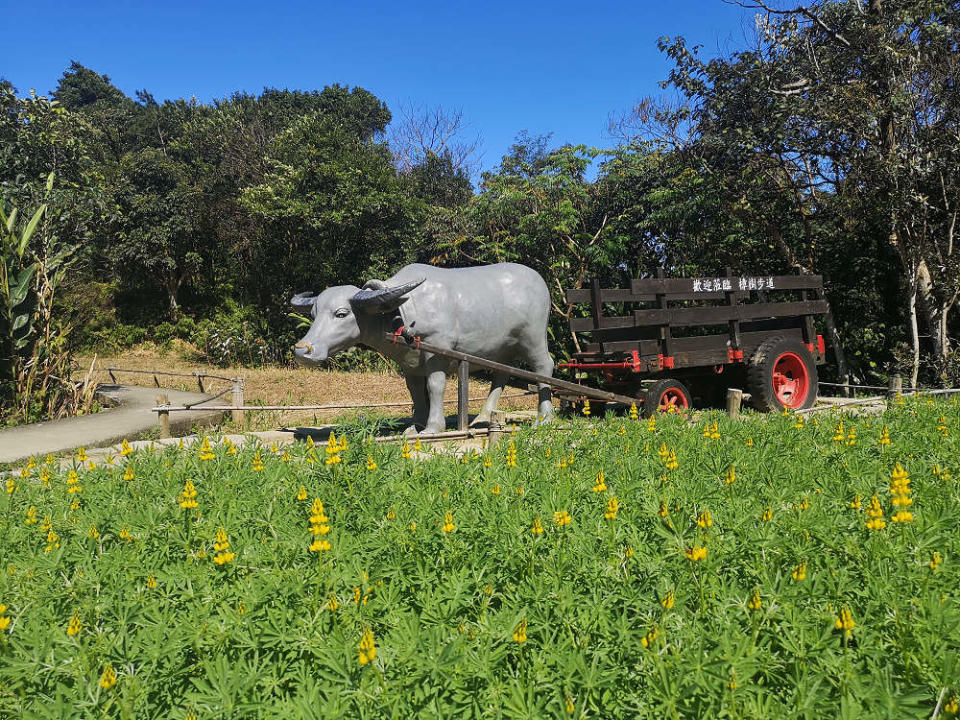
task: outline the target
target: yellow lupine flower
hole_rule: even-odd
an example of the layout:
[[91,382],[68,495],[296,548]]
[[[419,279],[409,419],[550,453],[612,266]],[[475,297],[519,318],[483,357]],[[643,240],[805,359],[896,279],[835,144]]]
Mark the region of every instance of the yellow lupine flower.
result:
[[83,625],[80,618],[79,613],[75,611],[69,623],[66,631],[69,636],[74,636],[81,632]]
[[296,498],[299,501],[303,501],[307,499],[307,492],[305,486],[301,485],[299,488]]
[[673,470],[678,468],[678,463],[676,455],[674,450],[670,450],[669,454],[664,464],[667,469]]
[[807,560],[802,560],[794,569],[791,574],[794,581],[800,582],[806,579],[807,573]]
[[835,442],[842,443],[845,438],[845,434],[843,421],[841,419],[837,425],[832,439]]
[[126,438],[122,442],[120,454],[125,457],[131,454],[134,451]]
[[750,600],[748,604],[749,609],[754,610],[759,610],[762,606],[762,600],[758,590],[754,589],[753,593]]
[[444,533],[449,533],[456,529],[451,511],[446,511],[444,517],[444,522],[441,528]]
[[668,610],[673,608],[675,604],[675,593],[671,590],[661,597],[660,602],[661,606],[665,609]]
[[369,455],[367,459],[366,466],[366,471],[372,471],[377,468],[377,464],[374,460],[373,455]]
[[571,516],[567,510],[563,510],[554,512],[554,522],[557,527],[562,527],[570,525],[572,520]]
[[499,483],[497,483],[492,486],[491,490],[491,494],[495,495],[499,495],[501,492],[501,487]]
[[186,510],[198,508],[198,504],[195,498],[198,494],[192,481],[193,480],[188,479],[181,494],[178,499],[181,508]]
[[543,534],[544,530],[539,515],[534,520],[531,528],[531,532],[535,535]]
[[605,481],[603,470],[601,469],[597,474],[594,485],[592,491],[596,493],[603,492],[607,489]]
[[332,549],[332,546],[328,540],[320,537],[315,537],[308,550],[312,552],[321,552]]
[[878,497],[875,493],[872,497],[868,507],[864,512],[869,518],[866,523],[867,528],[873,530],[881,530],[886,527],[886,523],[883,518],[884,513]]
[[131,464],[127,464],[123,478],[124,480],[129,481],[135,479],[135,473]]
[[204,461],[207,461],[215,458],[215,454],[213,452],[208,438],[205,435],[202,439],[200,447],[198,450],[198,458]]
[[375,659],[377,650],[373,633],[370,629],[366,629],[363,634],[359,646],[359,661],[361,665],[365,665]]
[[766,507],[761,517],[763,522],[770,522],[772,519],[772,508]]
[[638,409],[635,402],[630,406],[629,413],[629,417],[633,420],[637,420],[639,417]]
[[939,551],[934,551],[932,557],[932,558],[928,564],[931,570],[937,570],[942,563],[942,557]]
[[891,442],[888,427],[884,425],[882,428],[880,437],[877,443],[882,446],[888,446]]
[[514,631],[512,636],[514,641],[518,643],[524,643],[527,639],[527,630],[528,626],[527,621],[525,618],[519,622]]
[[157,586],[157,580],[153,574],[149,574],[146,581],[146,586],[150,589],[155,589]]
[[106,690],[109,690],[115,686],[117,681],[116,673],[110,663],[105,663],[101,676],[100,675],[99,685]]
[[331,595],[328,602],[327,606],[330,611],[336,611],[339,607],[339,603],[336,595]]
[[607,520],[612,520],[616,519],[619,509],[619,502],[615,496],[611,496],[608,500],[604,515]]
[[725,479],[725,485],[732,485],[736,480],[736,476],[735,467],[731,466],[728,470]]
[[409,459],[411,456],[411,450],[409,445],[407,441],[404,441],[401,452],[401,457],[404,459]]
[[215,552],[214,561],[219,567],[233,560],[236,554],[229,550],[230,544],[228,537],[223,527],[218,529],[214,548]]
[[708,528],[712,526],[712,517],[710,511],[706,509],[700,512],[697,518],[697,523],[698,527],[703,528]]
[[657,626],[653,625],[648,631],[641,639],[641,643],[643,647],[648,648],[652,647],[659,634]]
[[843,630],[848,638],[852,635],[852,630],[855,626],[855,623],[849,610],[847,607],[842,607],[839,617],[835,620],[835,628],[838,630]]
[[686,557],[693,562],[698,562],[706,558],[707,552],[707,548],[699,545],[694,545],[693,547],[686,550],[685,553]]
[[35,506],[31,505],[28,509],[25,520],[25,524],[29,525],[38,523],[37,511]]

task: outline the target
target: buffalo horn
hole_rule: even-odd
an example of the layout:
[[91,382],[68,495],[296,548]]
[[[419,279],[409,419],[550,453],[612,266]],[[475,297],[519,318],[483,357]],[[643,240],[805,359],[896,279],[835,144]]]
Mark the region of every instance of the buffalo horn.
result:
[[391,311],[395,309],[407,299],[402,297],[424,282],[425,278],[417,280],[393,288],[384,286],[376,289],[365,287],[356,293],[350,300],[355,309],[368,314],[374,314]]
[[299,293],[293,296],[290,301],[291,305],[295,307],[310,307],[314,302],[317,296],[307,292],[305,293]]

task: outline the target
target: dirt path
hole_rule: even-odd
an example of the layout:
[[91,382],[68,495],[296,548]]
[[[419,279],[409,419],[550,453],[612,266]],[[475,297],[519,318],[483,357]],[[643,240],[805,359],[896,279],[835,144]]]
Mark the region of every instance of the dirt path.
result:
[[[104,389],[119,405],[95,414],[21,426],[0,431],[0,463],[11,463],[31,457],[73,450],[80,447],[93,447],[115,443],[132,437],[157,426],[156,414],[150,410],[156,404],[157,388],[112,386]],[[220,421],[222,412],[192,411],[171,414],[171,429],[190,429],[193,425]],[[200,393],[174,390],[165,390],[172,404],[195,403],[211,397]]]

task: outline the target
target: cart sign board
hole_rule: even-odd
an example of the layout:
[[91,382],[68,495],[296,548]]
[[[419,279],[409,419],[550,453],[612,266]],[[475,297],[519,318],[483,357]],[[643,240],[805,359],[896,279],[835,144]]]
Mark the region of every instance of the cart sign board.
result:
[[723,277],[713,278],[698,278],[692,279],[692,292],[707,292],[746,291],[776,289],[773,276],[759,277],[745,277],[727,278]]

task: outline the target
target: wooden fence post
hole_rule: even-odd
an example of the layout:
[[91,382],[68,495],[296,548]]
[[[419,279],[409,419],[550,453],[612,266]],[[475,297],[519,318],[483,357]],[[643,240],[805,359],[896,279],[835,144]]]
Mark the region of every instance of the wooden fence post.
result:
[[727,391],[726,406],[727,404],[727,415],[733,420],[738,420],[740,416],[741,405],[742,401],[743,391],[735,388],[729,388]]
[[[235,407],[244,405],[244,383],[242,378],[237,378],[233,386],[232,397],[232,403]],[[235,424],[239,426],[243,425],[245,418],[245,411],[236,409],[232,411],[232,419]]]
[[[169,411],[161,410],[158,413],[158,422],[160,438],[167,438],[171,437],[171,433]],[[169,399],[167,394],[163,393],[156,396],[156,405],[165,407],[169,405]]]
[[469,361],[461,360],[458,366],[458,430],[465,431],[468,427],[469,391]]
[[893,398],[902,393],[902,378],[898,373],[890,377],[889,391],[888,392],[889,397]]
[[487,445],[488,449],[496,447],[499,444],[503,430],[503,426],[499,422],[491,421],[488,430],[488,440]]

